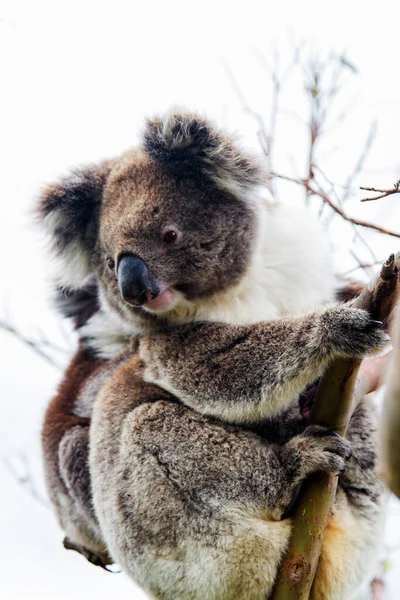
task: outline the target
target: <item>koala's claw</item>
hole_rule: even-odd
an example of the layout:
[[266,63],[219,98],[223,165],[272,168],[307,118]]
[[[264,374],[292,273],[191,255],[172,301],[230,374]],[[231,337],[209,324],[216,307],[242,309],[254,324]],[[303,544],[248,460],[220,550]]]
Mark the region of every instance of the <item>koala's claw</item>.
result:
[[322,317],[323,336],[327,343],[332,349],[334,353],[338,353],[346,356],[363,357],[381,349],[386,345],[390,338],[382,328],[383,323],[379,320],[371,319],[369,313],[362,309],[351,308],[345,305],[337,305],[326,310]]
[[352,447],[351,443],[336,432],[317,425],[312,425],[307,427],[303,433],[292,440],[289,444],[295,444],[297,450],[300,454],[300,459],[302,475],[305,477],[314,472],[319,471],[338,473],[343,473],[346,467],[346,461],[352,457]]
[[[342,456],[347,459],[351,458],[353,454],[352,446],[350,442],[341,436],[338,432],[331,430],[327,430],[326,434],[324,435],[327,435],[335,437],[341,441],[339,446],[338,447],[338,453],[339,455],[342,451]],[[326,450],[328,451],[331,449],[327,448]]]
[[369,322],[373,327],[375,327],[379,328],[383,326],[383,322],[382,321],[370,319]]

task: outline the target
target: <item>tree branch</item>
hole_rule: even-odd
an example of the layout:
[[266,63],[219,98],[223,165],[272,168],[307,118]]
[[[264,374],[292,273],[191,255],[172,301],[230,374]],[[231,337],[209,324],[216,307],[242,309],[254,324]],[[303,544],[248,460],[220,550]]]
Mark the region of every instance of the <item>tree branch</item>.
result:
[[[300,494],[293,517],[293,528],[291,542],[277,579],[277,583],[270,600],[307,600],[310,594],[321,551],[322,544],[337,488],[337,476],[329,473],[317,473],[306,481]],[[354,400],[375,388],[377,380],[367,367],[361,372],[356,386],[357,377],[361,363],[361,359],[349,358],[341,358],[333,362],[321,379],[310,416],[310,423],[322,425],[334,430],[340,434],[345,435],[354,405]],[[373,318],[381,320],[387,325],[394,306],[399,282],[398,269],[400,254],[396,258],[392,254],[382,268],[379,276],[363,290],[359,297],[353,301],[353,307],[368,309]]]
[[388,376],[388,383],[385,397],[382,421],[382,441],[383,475],[385,481],[392,492],[400,498],[400,446],[399,442],[400,426],[400,372],[399,368],[400,362],[400,309],[399,306],[396,310],[395,321],[393,331],[394,348]]

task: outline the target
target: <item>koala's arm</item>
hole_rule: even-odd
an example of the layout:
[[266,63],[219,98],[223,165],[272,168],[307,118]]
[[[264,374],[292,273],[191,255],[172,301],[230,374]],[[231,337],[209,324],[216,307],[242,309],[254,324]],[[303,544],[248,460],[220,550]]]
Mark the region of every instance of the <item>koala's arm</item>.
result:
[[339,356],[363,356],[386,342],[387,336],[379,327],[379,323],[371,320],[367,312],[340,304],[330,306],[302,317],[281,319],[244,326],[233,326],[220,323],[202,323],[175,327],[159,333],[145,336],[140,339],[139,353],[144,363],[144,379],[176,395],[181,401],[202,413],[219,417],[231,422],[251,422],[271,417],[286,408],[295,397],[321,374],[332,359]]

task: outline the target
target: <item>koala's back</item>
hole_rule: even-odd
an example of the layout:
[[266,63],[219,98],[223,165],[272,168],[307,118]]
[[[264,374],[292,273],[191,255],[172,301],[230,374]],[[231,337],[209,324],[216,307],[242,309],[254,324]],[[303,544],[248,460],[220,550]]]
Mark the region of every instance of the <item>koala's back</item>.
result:
[[[95,509],[111,554],[130,576],[155,597],[163,599],[264,600],[271,590],[291,532],[291,519],[278,520],[271,512],[268,501],[278,476],[287,477],[285,465],[268,454],[272,444],[255,433],[217,422],[192,411],[155,386],[147,384],[135,377],[130,365],[122,368],[103,390],[94,411],[91,433],[91,466]],[[344,599],[370,567],[365,547],[375,547],[379,521],[360,511],[354,512],[345,493],[340,490],[328,530],[315,590],[315,600]]]

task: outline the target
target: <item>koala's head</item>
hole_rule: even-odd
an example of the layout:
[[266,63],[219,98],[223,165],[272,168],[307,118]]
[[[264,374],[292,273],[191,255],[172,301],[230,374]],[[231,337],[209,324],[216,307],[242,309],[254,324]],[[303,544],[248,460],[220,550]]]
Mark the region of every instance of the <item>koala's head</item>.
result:
[[96,278],[99,289],[100,303],[126,321],[140,327],[165,319],[182,303],[199,302],[232,287],[240,281],[250,263],[255,242],[257,204],[254,200],[255,190],[266,176],[256,160],[239,150],[231,138],[217,130],[206,120],[191,114],[173,113],[147,121],[141,145],[117,158],[75,171],[60,181],[46,188],[40,200],[38,214],[50,235],[53,253],[60,261],[59,282],[68,289],[82,289],[89,279]]

